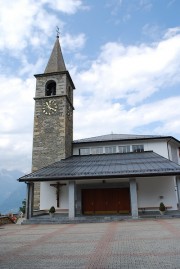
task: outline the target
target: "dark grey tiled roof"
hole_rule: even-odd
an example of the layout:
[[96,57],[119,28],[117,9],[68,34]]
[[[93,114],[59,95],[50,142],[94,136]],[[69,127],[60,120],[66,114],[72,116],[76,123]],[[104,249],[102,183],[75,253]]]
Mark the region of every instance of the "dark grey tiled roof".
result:
[[140,135],[122,134],[109,134],[105,135],[99,136],[87,138],[76,140],[73,141],[74,144],[79,143],[96,142],[110,141],[125,140],[132,140],[145,139],[164,138],[162,137],[166,138],[166,136],[148,135]]
[[100,178],[126,177],[137,176],[145,176],[168,175],[175,175],[180,174],[180,166],[155,153],[151,151],[149,152],[118,154],[89,155],[85,156],[73,156],[55,163],[30,174],[20,178],[19,181],[38,181],[53,180],[62,179],[60,180],[69,179],[77,179]]

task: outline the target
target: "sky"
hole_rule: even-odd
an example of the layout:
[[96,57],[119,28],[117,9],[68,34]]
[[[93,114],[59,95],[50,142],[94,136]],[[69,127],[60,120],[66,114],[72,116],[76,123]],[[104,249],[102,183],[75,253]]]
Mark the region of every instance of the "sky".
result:
[[46,66],[56,38],[56,25],[60,30],[60,41],[66,66],[70,73],[76,87],[74,94],[74,139],[89,137],[113,133],[128,134],[169,135],[180,140],[180,0],[174,0],[37,0],[0,0],[0,83],[1,87],[0,108],[0,169],[17,169],[26,173],[31,171],[31,163],[33,128],[35,86],[36,82],[34,75],[43,73]]

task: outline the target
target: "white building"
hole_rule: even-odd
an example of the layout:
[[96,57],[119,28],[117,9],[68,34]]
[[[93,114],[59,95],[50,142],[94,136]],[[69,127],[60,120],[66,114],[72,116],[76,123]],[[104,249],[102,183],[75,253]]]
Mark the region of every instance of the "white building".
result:
[[33,172],[19,179],[20,182],[26,182],[28,187],[27,204],[27,218],[31,217],[33,213],[33,208],[37,210],[48,211],[51,206],[55,206],[58,212],[67,212],[70,218],[80,215],[115,214],[130,214],[134,218],[138,218],[138,212],[151,211],[158,210],[160,202],[164,203],[168,210],[175,210],[179,209],[180,186],[180,159],[179,155],[180,141],[171,136],[133,135],[113,134],[72,141],[73,125],[73,93],[74,85],[68,71],[66,69],[60,47],[59,41],[59,37],[57,37],[50,59],[44,73],[39,75],[35,75],[37,82],[35,101],[35,111],[33,157]]

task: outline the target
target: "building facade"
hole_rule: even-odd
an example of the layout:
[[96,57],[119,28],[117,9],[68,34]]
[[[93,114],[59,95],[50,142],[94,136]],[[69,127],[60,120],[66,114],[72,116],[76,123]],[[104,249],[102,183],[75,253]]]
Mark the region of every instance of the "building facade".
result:
[[44,73],[36,75],[36,87],[34,121],[32,173],[19,179],[20,182],[26,182],[28,190],[27,201],[27,218],[31,217],[34,210],[39,210],[43,212],[48,211],[51,206],[55,206],[58,213],[65,212],[72,218],[78,215],[117,214],[130,214],[133,218],[137,218],[139,210],[144,211],[158,210],[160,202],[163,202],[169,210],[175,210],[179,209],[180,186],[180,159],[179,155],[180,141],[170,136],[134,135],[114,134],[106,135],[73,141],[73,91],[75,87],[69,73],[66,69],[59,41],[58,35],[48,63]]

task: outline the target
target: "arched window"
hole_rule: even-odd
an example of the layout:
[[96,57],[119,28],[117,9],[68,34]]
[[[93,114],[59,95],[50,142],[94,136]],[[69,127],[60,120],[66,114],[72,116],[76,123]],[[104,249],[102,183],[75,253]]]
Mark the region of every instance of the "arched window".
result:
[[52,81],[48,81],[46,84],[45,93],[46,96],[48,96],[56,95],[56,82],[51,80]]

